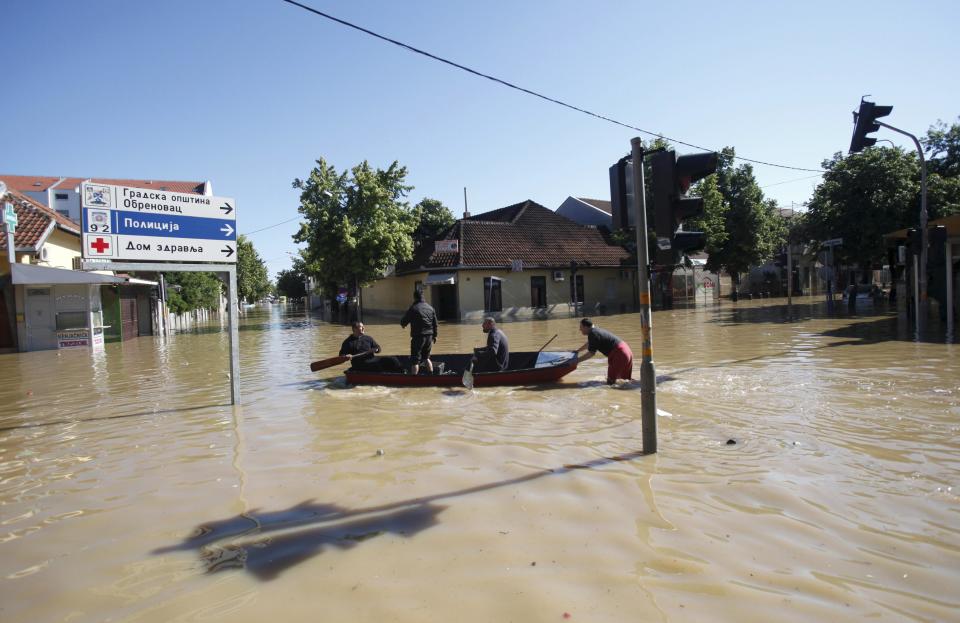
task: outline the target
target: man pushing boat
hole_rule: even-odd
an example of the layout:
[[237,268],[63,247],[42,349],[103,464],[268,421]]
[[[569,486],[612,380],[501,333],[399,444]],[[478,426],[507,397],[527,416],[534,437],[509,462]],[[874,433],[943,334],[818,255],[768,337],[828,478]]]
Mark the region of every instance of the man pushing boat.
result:
[[608,358],[607,383],[612,385],[619,379],[631,380],[632,374],[633,353],[626,342],[610,332],[594,326],[593,322],[588,318],[583,318],[580,323],[579,329],[582,335],[587,336],[587,342],[575,352],[579,353],[583,351],[589,351],[584,355],[578,357],[578,363],[594,356],[598,350]]

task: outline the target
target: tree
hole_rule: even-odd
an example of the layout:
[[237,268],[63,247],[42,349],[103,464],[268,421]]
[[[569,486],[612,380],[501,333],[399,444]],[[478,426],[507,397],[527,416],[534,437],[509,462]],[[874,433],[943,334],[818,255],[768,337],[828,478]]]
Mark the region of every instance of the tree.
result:
[[[882,236],[892,231],[917,224],[920,204],[919,163],[915,155],[899,148],[873,147],[846,157],[838,153],[822,164],[826,171],[809,204],[809,224],[812,237],[821,240],[843,238],[843,245],[835,249],[836,260],[842,264],[858,264],[864,268],[883,261],[886,247]],[[935,218],[932,202],[930,208],[931,218]]]
[[774,200],[765,200],[761,189],[755,179],[752,166],[746,163],[736,168],[733,164],[736,151],[731,147],[726,147],[720,152],[717,172],[698,183],[694,192],[704,197],[704,215],[694,224],[707,234],[708,269],[716,271],[722,268],[738,279],[740,273],[767,260],[777,252],[785,241],[786,227]]
[[307,278],[305,271],[305,262],[300,258],[294,258],[292,268],[288,270],[282,270],[277,274],[276,289],[278,294],[292,298],[303,298],[306,294],[306,287],[305,282]]
[[167,307],[171,312],[180,314],[198,309],[218,309],[222,290],[222,283],[213,273],[201,272],[168,272],[163,274],[167,288]]
[[301,191],[299,212],[304,216],[298,233],[293,236],[295,242],[307,244],[304,254],[308,274],[317,276],[327,292],[335,292],[339,285],[366,285],[381,277],[389,266],[411,259],[413,251],[413,234],[418,222],[408,203],[402,200],[413,187],[405,184],[407,169],[395,161],[385,170],[372,168],[367,161],[341,173],[321,158],[305,180],[295,179],[292,186]]
[[938,218],[932,215],[944,216],[960,212],[960,122],[947,127],[943,121],[939,121],[929,129],[926,137],[921,141],[927,153],[928,163],[928,206],[931,212],[931,218]]
[[451,211],[438,200],[424,197],[414,208],[414,215],[417,224],[413,234],[415,249],[436,239],[455,223],[456,219]]
[[946,178],[955,178],[960,177],[960,123],[955,123],[949,127],[941,119],[930,127],[925,138],[920,140],[928,155],[930,172],[935,173]]
[[704,215],[690,224],[693,231],[703,231],[706,236],[706,243],[705,252],[711,256],[718,255],[726,244],[729,238],[726,227],[726,216],[729,206],[719,189],[716,175],[710,175],[699,182],[690,193],[695,196],[700,196],[704,202]]
[[237,278],[238,300],[252,302],[261,299],[270,293],[272,286],[269,280],[266,266],[252,244],[245,236],[241,235],[237,240]]

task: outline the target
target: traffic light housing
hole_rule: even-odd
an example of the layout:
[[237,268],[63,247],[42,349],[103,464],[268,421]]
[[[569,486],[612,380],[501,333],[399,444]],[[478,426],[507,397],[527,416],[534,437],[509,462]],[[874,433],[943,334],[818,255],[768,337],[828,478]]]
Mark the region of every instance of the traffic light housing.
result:
[[634,225],[632,170],[632,161],[629,156],[626,156],[610,167],[609,172],[610,182],[612,230],[626,229]]
[[875,119],[891,114],[893,106],[880,106],[862,99],[860,104],[859,111],[854,114],[855,126],[849,150],[850,153],[856,153],[875,144],[877,139],[867,135],[880,129],[880,126]]
[[674,151],[663,151],[652,154],[650,161],[653,192],[655,229],[657,238],[656,264],[671,266],[677,264],[683,254],[702,249],[706,243],[706,236],[703,232],[684,231],[681,224],[686,220],[703,215],[704,207],[703,198],[684,196],[692,184],[716,171],[718,163],[718,154],[711,152],[684,155],[678,157]]

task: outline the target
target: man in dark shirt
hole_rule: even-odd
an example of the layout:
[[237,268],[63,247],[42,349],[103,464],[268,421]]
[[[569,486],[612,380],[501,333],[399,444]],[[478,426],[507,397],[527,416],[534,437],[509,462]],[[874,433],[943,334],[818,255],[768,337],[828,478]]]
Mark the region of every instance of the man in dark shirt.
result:
[[596,327],[589,318],[583,318],[580,323],[580,334],[587,336],[587,342],[575,352],[579,353],[586,350],[588,353],[578,358],[578,363],[594,356],[598,350],[608,358],[607,383],[614,384],[617,379],[631,380],[632,376],[633,355],[631,350],[625,342],[610,332]]
[[423,363],[429,373],[433,374],[433,365],[429,357],[432,349],[432,344],[436,342],[438,330],[436,314],[433,308],[424,301],[423,292],[417,288],[414,293],[414,303],[410,306],[401,320],[401,328],[410,325],[411,344],[410,367],[411,374],[415,375],[419,374],[419,366]]
[[402,371],[402,367],[396,357],[384,357],[380,358],[373,356],[381,351],[380,345],[370,336],[365,334],[365,328],[363,323],[355,320],[352,324],[352,334],[343,341],[339,354],[341,356],[346,356],[351,363],[352,369],[363,371],[377,371],[398,372]]
[[482,324],[482,329],[487,335],[487,344],[485,348],[475,349],[475,371],[480,372],[493,372],[506,370],[509,362],[509,347],[507,338],[503,331],[497,328],[495,319],[491,317],[485,317]]

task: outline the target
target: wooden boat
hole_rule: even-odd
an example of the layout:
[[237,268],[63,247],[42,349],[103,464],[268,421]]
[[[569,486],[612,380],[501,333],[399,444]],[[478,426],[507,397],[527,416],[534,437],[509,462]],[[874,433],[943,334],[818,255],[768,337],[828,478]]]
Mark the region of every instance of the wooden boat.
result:
[[[556,382],[577,368],[577,357],[575,352],[511,352],[508,370],[496,372],[473,372],[473,386],[483,386],[533,385]],[[434,386],[462,386],[463,375],[471,360],[471,355],[445,354],[430,355],[435,368],[435,374],[422,373],[416,376],[402,373],[349,369],[345,372],[347,383],[361,385],[413,386],[417,387]],[[409,357],[396,357],[407,368]]]

